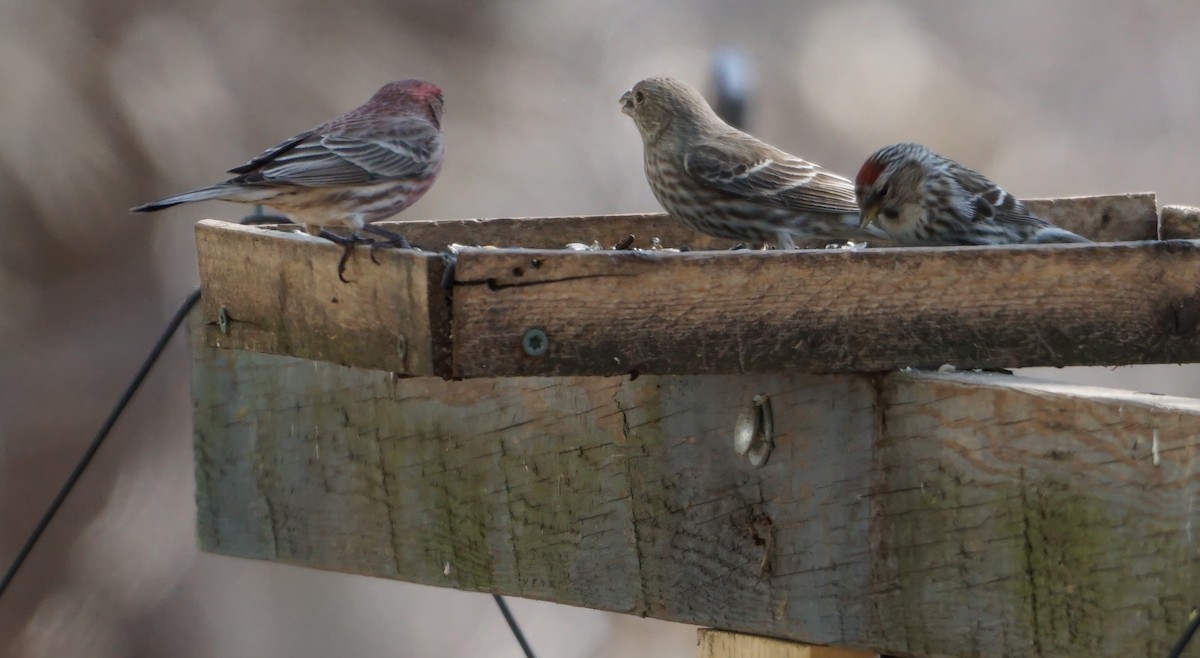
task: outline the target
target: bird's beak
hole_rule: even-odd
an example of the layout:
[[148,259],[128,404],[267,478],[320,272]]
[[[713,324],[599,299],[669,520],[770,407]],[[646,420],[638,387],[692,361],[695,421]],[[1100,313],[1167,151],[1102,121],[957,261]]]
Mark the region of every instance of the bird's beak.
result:
[[866,228],[875,221],[880,211],[878,202],[864,206],[860,213],[860,228]]
[[621,105],[621,112],[624,114],[632,117],[633,107],[633,99],[632,90],[627,91],[620,97],[619,102]]

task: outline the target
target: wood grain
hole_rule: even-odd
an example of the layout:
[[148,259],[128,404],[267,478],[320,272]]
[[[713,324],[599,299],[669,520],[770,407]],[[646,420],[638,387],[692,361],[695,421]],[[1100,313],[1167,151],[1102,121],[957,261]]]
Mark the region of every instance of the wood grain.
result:
[[[459,377],[710,373],[878,371],[949,364],[964,368],[1194,362],[1200,359],[1200,242],[1153,242],[1076,245],[697,253],[669,254],[641,252],[577,253],[543,250],[470,249],[459,253],[453,299],[453,374]],[[542,356],[526,353],[522,340],[531,329],[546,333],[549,345]]]
[[300,233],[289,233],[206,220],[199,223],[196,230],[207,344],[219,347],[233,347],[367,367],[413,375],[443,374],[448,372],[449,340],[449,303],[441,282],[446,265],[442,255],[405,250],[378,250],[374,255],[380,264],[373,263],[366,248],[359,248],[346,267],[347,284],[338,279],[336,269],[343,250],[330,242]]
[[699,658],[878,658],[878,654],[840,648],[808,645],[765,637],[712,629],[698,629]]
[[[194,388],[200,545],[207,551],[469,590],[502,593],[806,642],[914,656],[1100,656],[1163,655],[1185,625],[1200,579],[1195,522],[1200,493],[1200,401],[1034,382],[1000,375],[897,373],[884,376],[779,374],[746,376],[509,378],[456,381],[416,378],[236,350],[214,350],[199,342],[195,348]],[[733,453],[731,432],[736,414],[759,393],[772,397],[776,446],[766,466],[757,469]]]

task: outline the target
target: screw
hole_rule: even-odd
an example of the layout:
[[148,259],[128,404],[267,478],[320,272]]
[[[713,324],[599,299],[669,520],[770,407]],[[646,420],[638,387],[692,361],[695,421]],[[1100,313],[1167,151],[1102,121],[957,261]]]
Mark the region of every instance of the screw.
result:
[[544,355],[548,348],[548,337],[542,329],[532,328],[526,331],[522,340],[522,346],[525,353],[530,356],[539,357]]

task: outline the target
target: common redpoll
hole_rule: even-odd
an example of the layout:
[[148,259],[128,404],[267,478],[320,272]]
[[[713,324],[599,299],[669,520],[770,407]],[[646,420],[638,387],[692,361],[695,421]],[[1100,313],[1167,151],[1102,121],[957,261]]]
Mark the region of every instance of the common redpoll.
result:
[[[407,247],[401,236],[369,225],[392,216],[411,206],[429,190],[440,172],[444,152],[442,131],[443,93],[436,85],[422,80],[408,79],[385,84],[364,105],[268,149],[244,164],[228,171],[237,176],[216,184],[133,208],[132,212],[151,212],[188,202],[214,200],[266,205],[289,216],[313,235],[323,235],[350,248],[361,240],[357,234],[364,229],[381,234]],[[350,230],[351,238],[343,239],[322,229],[341,226]]]
[[1057,227],[1029,212],[1024,204],[981,174],[915,143],[901,143],[882,148],[869,157],[858,172],[855,189],[863,225],[878,224],[897,244],[908,246],[984,245],[1034,243],[1088,242],[1086,238]]
[[724,123],[701,95],[686,85],[670,78],[648,78],[637,83],[620,98],[622,112],[632,117],[643,139],[645,172],[652,192],[667,212],[695,230],[722,238],[755,242],[774,242],[782,248],[792,248],[798,239],[841,241],[887,240],[885,233],[873,227],[861,228],[852,182],[816,165],[790,155]]

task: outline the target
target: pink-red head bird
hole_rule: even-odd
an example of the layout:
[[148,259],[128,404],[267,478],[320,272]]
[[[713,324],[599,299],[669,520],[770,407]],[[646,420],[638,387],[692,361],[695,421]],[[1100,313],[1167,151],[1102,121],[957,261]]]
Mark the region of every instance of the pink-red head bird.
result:
[[244,164],[228,171],[237,176],[216,184],[133,208],[132,212],[149,212],[193,201],[220,200],[269,206],[303,225],[314,235],[326,227],[345,227],[355,234],[368,224],[391,217],[412,205],[428,191],[440,172],[444,152],[442,131],[443,93],[435,84],[410,78],[384,85],[362,106],[269,148]]

